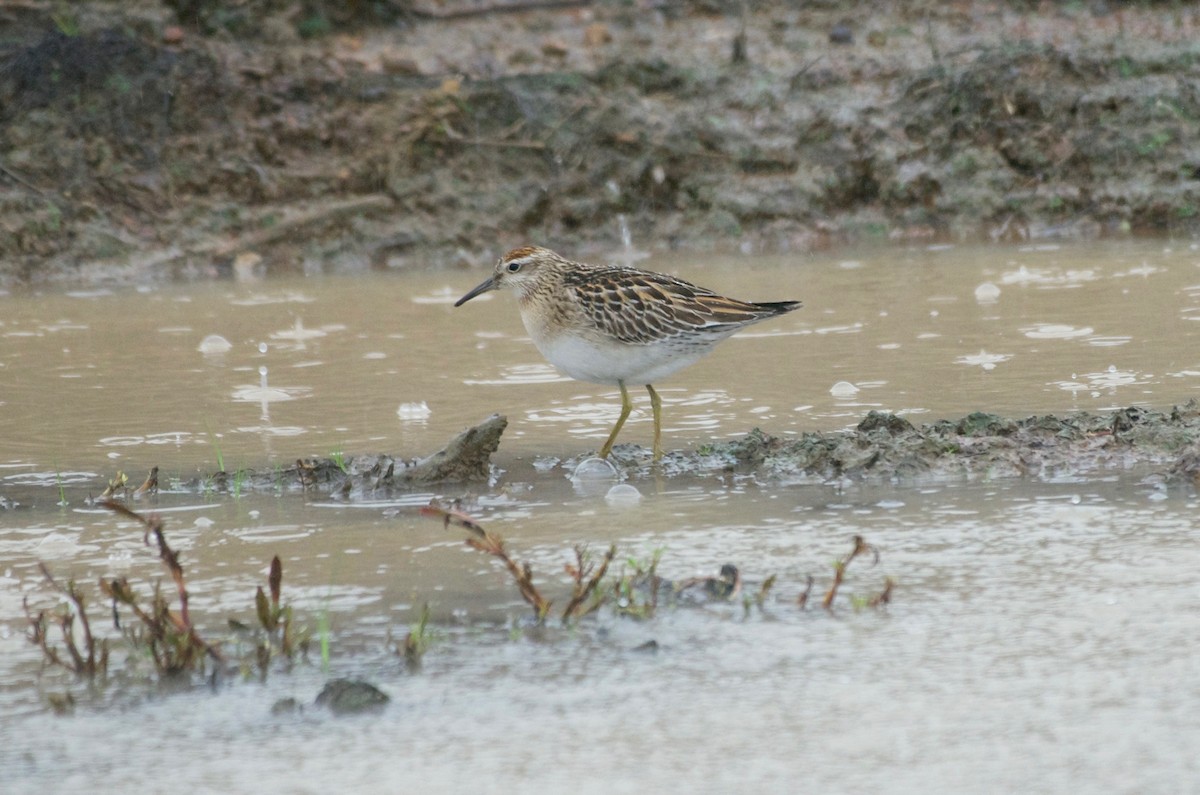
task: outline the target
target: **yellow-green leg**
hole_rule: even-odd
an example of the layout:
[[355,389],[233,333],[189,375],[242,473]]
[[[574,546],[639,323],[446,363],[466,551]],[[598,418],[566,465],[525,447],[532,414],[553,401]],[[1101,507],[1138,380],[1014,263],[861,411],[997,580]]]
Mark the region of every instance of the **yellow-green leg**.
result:
[[662,458],[661,439],[661,400],[659,395],[649,383],[646,387],[649,393],[652,409],[654,425],[653,460],[657,461]]
[[625,385],[623,381],[619,381],[618,384],[620,389],[622,400],[622,406],[620,415],[610,435],[599,452],[599,457],[603,458],[607,458],[611,452],[613,446],[618,434],[631,412],[632,408],[632,403]]

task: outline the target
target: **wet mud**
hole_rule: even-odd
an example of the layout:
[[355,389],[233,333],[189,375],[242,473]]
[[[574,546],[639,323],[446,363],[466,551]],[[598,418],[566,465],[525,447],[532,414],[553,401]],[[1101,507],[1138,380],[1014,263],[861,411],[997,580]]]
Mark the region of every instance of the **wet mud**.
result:
[[[0,9],[0,284],[208,279],[253,273],[355,271],[433,264],[476,265],[521,242],[610,252],[627,229],[636,245],[652,249],[794,251],[872,239],[965,240],[1195,233],[1200,222],[1200,165],[1191,134],[1200,111],[1200,64],[1193,44],[1200,29],[1200,11],[1186,4],[902,3],[873,5],[869,14],[849,20],[838,3],[619,3],[491,4],[168,3],[18,3]],[[359,7],[393,10],[385,15],[346,12]]]
[[756,431],[733,443],[713,445],[707,452],[726,461],[732,469],[751,469],[774,477],[809,476],[825,480],[884,480],[1030,477],[1044,480],[1138,469],[1158,470],[1157,476],[1171,482],[1194,482],[1200,471],[1200,404],[1193,400],[1166,413],[1135,407],[1104,413],[1079,412],[1061,416],[1039,415],[1016,420],[978,411],[957,420],[945,420],[917,426],[896,415],[872,411],[852,431],[804,434],[801,438],[785,440]]
[[[1110,412],[1078,412],[1059,416],[1050,414],[1013,419],[982,412],[918,426],[895,414],[872,411],[853,429],[782,438],[755,429],[739,439],[706,445],[693,450],[667,452],[659,463],[653,462],[651,450],[635,444],[616,445],[611,459],[614,477],[657,477],[753,475],[767,481],[807,482],[840,485],[855,482],[944,482],[965,479],[1031,478],[1045,481],[1115,472],[1139,472],[1164,485],[1200,486],[1200,404],[1195,399],[1164,413],[1135,406]],[[349,500],[373,499],[431,485],[501,482],[507,471],[493,460],[508,420],[497,414],[459,433],[441,450],[413,461],[385,454],[297,461],[292,466],[213,473],[175,485],[198,493],[305,492]],[[558,463],[557,470],[570,477],[591,453]],[[104,497],[121,496],[122,490],[109,490]]]

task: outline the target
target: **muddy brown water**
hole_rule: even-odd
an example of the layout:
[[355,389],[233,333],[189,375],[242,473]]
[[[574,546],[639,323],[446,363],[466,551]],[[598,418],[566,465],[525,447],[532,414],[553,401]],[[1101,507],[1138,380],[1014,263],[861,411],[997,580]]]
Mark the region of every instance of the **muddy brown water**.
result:
[[[0,495],[17,505],[0,513],[0,755],[7,791],[69,791],[185,779],[197,791],[277,791],[518,790],[628,791],[673,786],[708,792],[754,782],[764,790],[1060,790],[1181,791],[1200,778],[1194,748],[1200,735],[1195,492],[1163,490],[1141,472],[1107,472],[1056,480],[814,485],[715,475],[628,480],[640,498],[608,481],[575,481],[554,461],[598,447],[619,407],[615,390],[559,379],[526,340],[510,295],[450,307],[482,274],[444,271],[354,278],[0,296]],[[924,421],[983,409],[1007,415],[1181,403],[1200,392],[1200,250],[1162,242],[1014,248],[902,248],[774,260],[649,260],[642,263],[745,298],[805,300],[806,308],[728,341],[706,360],[663,384],[667,449],[741,435],[756,424],[775,434],[843,428],[877,407]],[[51,673],[38,678],[39,654],[23,640],[22,597],[50,604],[36,561],[86,584],[119,574],[144,587],[160,574],[136,527],[84,502],[120,469],[135,480],[159,465],[165,492],[138,505],[160,511],[185,560],[197,623],[219,636],[229,616],[252,621],[252,596],[273,554],[284,560],[284,596],[311,627],[322,613],[331,621],[331,672],[309,664],[267,681],[163,696],[118,683],[94,698],[74,685],[79,704],[71,717],[52,716],[39,693],[72,687]],[[622,559],[662,553],[662,573],[675,579],[714,573],[723,562],[738,563],[751,589],[773,573],[778,582],[763,612],[732,603],[666,610],[647,622],[601,614],[578,629],[534,634],[512,629],[526,611],[504,573],[439,524],[415,516],[429,498],[468,496],[471,512],[503,535],[559,605],[569,591],[561,572],[574,544],[619,545]],[[170,482],[217,468],[258,467],[310,455],[429,452],[464,427],[497,410],[510,417],[494,483],[421,492],[385,503],[172,492]],[[271,717],[271,704],[288,696],[309,704],[328,675],[365,675],[393,697],[381,715],[339,720],[313,708]],[[881,563],[853,567],[834,615],[793,604],[809,573],[821,589],[855,533],[879,547]],[[437,633],[420,673],[410,675],[386,648],[430,601]],[[887,611],[854,610],[849,597],[875,593],[889,575],[898,585]],[[622,442],[650,443],[649,404],[641,395]],[[200,352],[208,335],[222,335],[227,352]]]

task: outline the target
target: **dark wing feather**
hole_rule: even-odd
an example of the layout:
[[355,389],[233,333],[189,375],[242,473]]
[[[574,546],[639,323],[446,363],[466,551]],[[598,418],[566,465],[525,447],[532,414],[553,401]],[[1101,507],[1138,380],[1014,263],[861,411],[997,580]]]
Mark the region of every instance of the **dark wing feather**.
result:
[[714,337],[726,336],[747,325],[795,309],[800,302],[750,303],[721,296],[712,291],[668,275],[618,267],[600,267],[572,272],[565,281],[585,315],[599,331],[630,344],[644,344],[682,335],[696,334]]

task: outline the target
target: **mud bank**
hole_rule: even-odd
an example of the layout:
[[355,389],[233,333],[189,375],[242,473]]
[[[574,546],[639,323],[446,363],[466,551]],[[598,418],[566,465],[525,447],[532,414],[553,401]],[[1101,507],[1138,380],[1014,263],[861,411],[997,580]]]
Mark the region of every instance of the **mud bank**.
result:
[[1062,416],[1043,415],[1014,420],[980,412],[961,418],[916,426],[892,414],[871,411],[852,432],[805,434],[797,440],[782,440],[756,430],[740,440],[702,451],[723,460],[730,469],[750,469],[774,477],[808,476],[825,480],[931,480],[1030,477],[1044,480],[1138,469],[1162,469],[1157,476],[1167,482],[1194,482],[1200,471],[1200,405],[1194,400],[1167,413],[1132,407],[1108,413],[1080,412]]
[[[656,465],[648,449],[632,443],[614,447],[612,477],[636,482],[648,477],[753,475],[766,483],[808,483],[844,486],[855,482],[904,484],[1011,478],[1046,480],[1140,471],[1162,486],[1200,486],[1200,403],[1194,400],[1165,412],[1133,407],[1106,413],[1083,412],[1012,419],[980,412],[917,426],[896,415],[872,411],[853,429],[782,438],[755,429],[741,439],[668,453]],[[493,459],[508,421],[495,414],[479,425],[461,431],[440,451],[417,459],[384,454],[297,461],[290,465],[214,473],[169,483],[170,490],[209,494],[304,493],[352,501],[383,498],[433,486],[477,490],[480,483],[502,484],[507,480],[529,478],[525,463]],[[590,454],[558,463],[549,471],[571,477]],[[130,497],[134,488],[105,491],[104,497]],[[157,489],[156,468],[149,480],[135,491]]]
[[1200,155],[1193,132],[1200,113],[1200,10],[1183,4],[884,3],[850,20],[836,3],[750,3],[745,15],[720,3],[578,3],[500,13],[416,2],[387,20],[320,19],[287,2],[254,4],[253,24],[218,14],[179,17],[166,3],[10,3],[0,13],[0,284],[165,280],[487,262],[511,245],[533,241],[583,254],[619,246],[623,225],[641,249],[800,251],[865,239],[976,240],[1136,234],[1194,235],[1200,226]]

